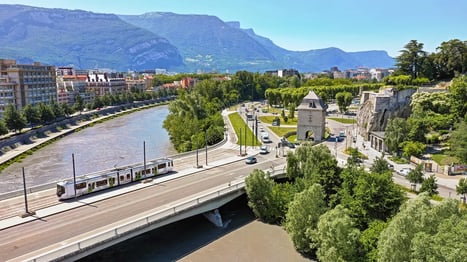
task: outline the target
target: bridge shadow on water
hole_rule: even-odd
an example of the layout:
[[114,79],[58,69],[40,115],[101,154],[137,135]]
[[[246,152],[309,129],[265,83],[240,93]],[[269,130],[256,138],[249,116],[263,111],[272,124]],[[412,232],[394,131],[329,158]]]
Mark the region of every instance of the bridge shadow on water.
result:
[[[226,226],[222,228],[218,228],[206,219],[202,214],[173,223],[138,236],[94,254],[80,260],[81,262],[102,261],[106,262],[125,261],[176,261],[188,255],[239,228],[255,220],[254,215],[247,205],[246,195],[243,195],[220,208],[219,211]],[[206,256],[205,261],[210,259]]]

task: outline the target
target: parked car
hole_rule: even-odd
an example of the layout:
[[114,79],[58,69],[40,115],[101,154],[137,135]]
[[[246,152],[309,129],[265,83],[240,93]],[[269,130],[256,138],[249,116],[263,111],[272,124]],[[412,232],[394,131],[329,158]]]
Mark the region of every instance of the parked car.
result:
[[257,161],[256,157],[252,156],[248,156],[250,157],[247,157],[245,162],[247,163],[245,164],[252,164],[257,163]]
[[394,170],[394,165],[390,164],[388,164],[388,168],[392,170]]

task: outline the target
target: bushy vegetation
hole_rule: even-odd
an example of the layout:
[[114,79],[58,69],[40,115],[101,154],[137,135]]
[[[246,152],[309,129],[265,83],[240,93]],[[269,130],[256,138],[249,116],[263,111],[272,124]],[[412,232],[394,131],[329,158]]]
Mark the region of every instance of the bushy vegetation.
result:
[[[369,173],[360,168],[357,161],[349,161],[344,169],[338,167],[336,161],[327,147],[322,145],[313,147],[309,144],[304,144],[294,152],[287,155],[287,168],[286,175],[290,180],[284,184],[276,184],[261,171],[256,170],[253,174],[246,179],[246,187],[250,205],[258,217],[264,221],[282,224],[290,234],[296,248],[305,255],[318,258],[322,261],[338,261],[342,259],[349,261],[362,261],[361,257],[374,251],[374,244],[377,239],[369,240],[370,234],[374,239],[374,234],[364,233],[365,239],[360,236],[376,222],[387,223],[392,216],[396,214],[404,199],[402,192],[394,183],[391,178],[391,172],[387,167],[387,162],[381,164],[385,169],[377,169]],[[287,188],[281,195],[277,193],[278,187]]]

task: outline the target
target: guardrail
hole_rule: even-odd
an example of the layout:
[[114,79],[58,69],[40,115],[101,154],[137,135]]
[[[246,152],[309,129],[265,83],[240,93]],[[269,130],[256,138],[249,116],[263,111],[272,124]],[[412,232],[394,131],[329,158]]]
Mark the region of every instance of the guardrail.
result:
[[[216,190],[196,195],[192,198],[181,202],[171,207],[164,208],[153,212],[142,217],[112,228],[103,231],[74,242],[69,243],[35,256],[27,254],[18,258],[22,261],[54,261],[69,258],[81,253],[130,234],[144,228],[158,223],[168,218],[176,215],[200,205],[220,197],[240,190],[244,190],[245,186],[245,179],[237,179],[219,187]],[[279,176],[285,170],[285,166],[271,167],[270,177]]]

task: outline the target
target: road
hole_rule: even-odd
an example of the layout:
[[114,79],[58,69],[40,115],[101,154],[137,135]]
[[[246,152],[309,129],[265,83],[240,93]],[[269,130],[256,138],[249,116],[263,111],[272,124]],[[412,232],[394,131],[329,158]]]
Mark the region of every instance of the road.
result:
[[[158,184],[155,179],[152,185],[145,188],[100,201],[71,210],[53,215],[27,223],[2,230],[0,237],[0,262],[55,244],[59,245],[63,241],[67,241],[82,234],[92,234],[94,230],[110,226],[115,223],[119,223],[135,216],[156,208],[165,207],[171,203],[185,199],[190,196],[245,176],[251,173],[253,169],[268,169],[272,165],[277,163],[278,159],[267,156],[258,156],[258,163],[253,165],[247,165],[242,161],[233,162],[217,168],[208,170]],[[286,159],[280,159],[283,163]]]

